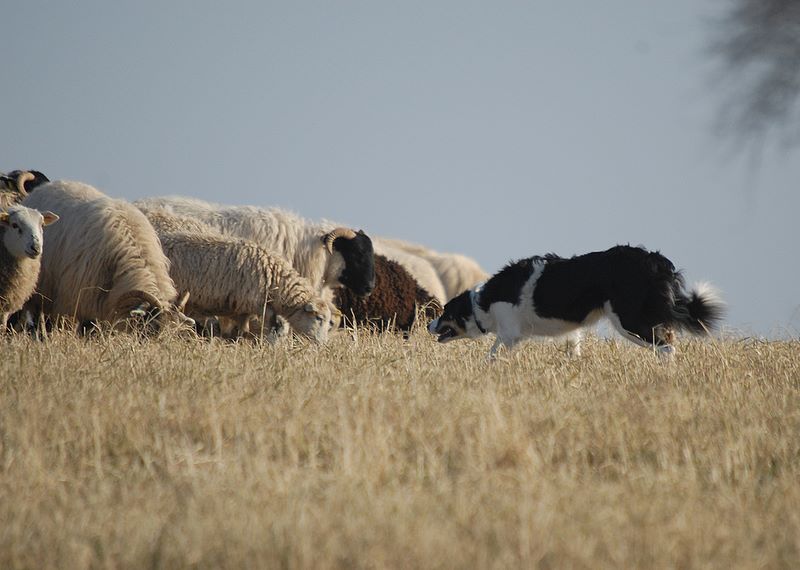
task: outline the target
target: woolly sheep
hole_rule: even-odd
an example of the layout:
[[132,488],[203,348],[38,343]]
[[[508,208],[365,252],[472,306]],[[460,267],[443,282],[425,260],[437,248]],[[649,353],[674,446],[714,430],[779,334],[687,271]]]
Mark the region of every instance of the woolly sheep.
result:
[[60,217],[49,211],[42,212],[19,205],[13,205],[5,212],[0,212],[0,298],[0,331],[5,332],[9,316],[13,313],[20,311],[34,292],[40,271],[43,247],[43,227],[52,224]]
[[383,332],[393,327],[401,331],[409,331],[416,319],[418,308],[424,308],[425,315],[428,320],[435,318],[441,311],[441,305],[424,289],[416,281],[402,265],[377,253],[375,257],[376,285],[370,297],[358,297],[344,289],[337,290],[335,300],[337,306],[342,313],[345,324],[373,325]]
[[460,254],[452,253],[442,253],[417,244],[397,239],[387,238],[376,238],[376,242],[398,249],[427,260],[433,267],[439,277],[445,291],[445,300],[448,300],[484,281],[489,278],[489,274],[484,271],[474,259]]
[[170,273],[178,289],[191,292],[187,310],[191,315],[226,317],[236,320],[240,325],[241,332],[248,332],[250,318],[261,316],[267,305],[278,317],[283,317],[296,332],[321,343],[326,341],[330,327],[331,309],[313,288],[308,280],[297,273],[286,260],[248,240],[222,235],[201,222],[152,210],[146,215],[157,232],[164,251],[170,261]]
[[259,208],[251,206],[225,206],[196,199],[180,197],[146,198],[134,203],[143,211],[163,210],[175,215],[192,217],[210,225],[226,235],[252,240],[261,246],[286,258],[301,275],[307,278],[326,300],[332,300],[332,289],[344,286],[359,295],[369,294],[374,286],[374,266],[372,241],[364,232],[342,227],[336,227],[332,224],[310,222],[293,213],[276,208]]
[[34,307],[50,317],[74,319],[78,326],[86,322],[113,321],[131,318],[144,319],[156,327],[165,321],[194,324],[192,320],[185,317],[176,304],[177,292],[169,274],[169,264],[154,230],[143,214],[126,202],[108,197],[93,187],[79,182],[57,181],[40,185],[24,199],[23,205],[40,209],[52,209],[58,212],[63,221],[48,232],[48,245],[42,257],[42,267]]

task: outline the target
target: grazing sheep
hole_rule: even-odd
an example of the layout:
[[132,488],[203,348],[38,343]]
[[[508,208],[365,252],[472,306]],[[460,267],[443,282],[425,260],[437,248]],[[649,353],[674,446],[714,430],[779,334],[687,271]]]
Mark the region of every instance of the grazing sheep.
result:
[[43,247],[43,227],[52,224],[60,218],[49,211],[42,212],[15,204],[6,212],[0,212],[0,293],[0,331],[5,332],[9,316],[13,313],[20,311],[34,292],[40,271]]
[[23,204],[27,206],[58,211],[62,221],[48,232],[48,245],[42,257],[42,267],[34,307],[50,317],[74,319],[79,326],[87,322],[112,321],[131,318],[145,321],[157,327],[165,321],[195,324],[182,314],[176,304],[177,292],[169,274],[169,264],[153,228],[142,213],[126,202],[108,197],[91,186],[77,182],[57,181],[43,184],[25,198]]
[[383,256],[402,265],[427,292],[440,303],[444,304],[446,295],[444,287],[437,273],[429,261],[419,256],[407,252],[386,242],[387,241],[377,238],[372,242],[374,243],[375,253]]
[[376,238],[375,241],[387,246],[402,250],[408,253],[425,259],[431,264],[438,275],[445,291],[445,299],[448,300],[484,281],[491,277],[479,265],[475,260],[464,255],[452,253],[441,253],[421,245],[397,239],[385,238]]
[[140,200],[134,203],[144,212],[162,210],[175,215],[192,217],[213,227],[226,235],[252,240],[262,247],[280,254],[328,300],[332,298],[332,289],[344,286],[359,295],[369,294],[374,286],[374,266],[372,241],[364,232],[342,227],[335,227],[328,223],[313,223],[289,212],[275,208],[266,209],[249,206],[225,206],[184,197],[163,197]]
[[320,343],[326,342],[331,321],[331,308],[311,286],[310,282],[296,272],[286,260],[248,240],[222,235],[201,222],[160,212],[148,212],[147,217],[157,232],[164,251],[170,261],[170,273],[178,289],[192,293],[187,308],[187,313],[201,317],[214,316],[236,320],[242,333],[248,333],[251,318],[259,317],[266,312],[272,321],[277,317],[283,317],[295,331]]
[[336,291],[335,303],[343,314],[343,324],[373,325],[383,332],[393,327],[401,331],[410,331],[416,318],[418,308],[424,308],[426,320],[434,319],[441,311],[441,305],[424,289],[420,286],[402,265],[379,254],[375,256],[376,287],[368,297],[359,297],[344,288]]

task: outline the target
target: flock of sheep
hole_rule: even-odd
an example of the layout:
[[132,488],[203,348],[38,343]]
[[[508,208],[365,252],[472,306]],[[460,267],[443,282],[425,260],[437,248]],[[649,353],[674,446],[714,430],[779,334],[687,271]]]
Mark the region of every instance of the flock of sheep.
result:
[[0,314],[3,330],[10,326],[43,334],[48,327],[73,327],[78,333],[104,326],[158,330],[168,323],[194,327],[198,332],[232,338],[259,336],[271,341],[292,331],[321,343],[327,340],[330,330],[344,324],[372,324],[383,330],[409,330],[421,307],[431,316],[450,298],[488,278],[473,259],[461,255],[439,253],[419,245],[393,239],[371,238],[363,232],[328,222],[313,222],[281,209],[221,205],[183,197],[155,197],[132,202],[111,198],[89,185],[77,182],[51,181],[39,171],[16,171],[0,176],[0,258]]

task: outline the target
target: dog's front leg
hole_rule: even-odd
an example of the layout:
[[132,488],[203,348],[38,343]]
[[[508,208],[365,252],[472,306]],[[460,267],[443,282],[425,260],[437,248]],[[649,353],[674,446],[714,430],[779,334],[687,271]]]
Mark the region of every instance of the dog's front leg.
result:
[[581,349],[582,335],[580,331],[577,331],[567,336],[566,341],[566,353],[569,358],[579,358],[581,355]]

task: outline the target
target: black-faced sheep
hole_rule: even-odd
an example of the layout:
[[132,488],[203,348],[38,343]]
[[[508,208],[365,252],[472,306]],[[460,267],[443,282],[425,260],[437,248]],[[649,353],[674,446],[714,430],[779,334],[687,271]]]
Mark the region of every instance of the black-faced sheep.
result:
[[7,212],[0,212],[0,331],[5,332],[9,316],[13,313],[20,311],[34,292],[40,272],[43,247],[43,227],[56,222],[60,217],[48,211],[41,213],[36,210],[14,204]]
[[293,213],[275,208],[260,208],[249,206],[224,206],[195,199],[179,197],[164,197],[141,200],[134,203],[144,211],[163,210],[175,215],[192,217],[210,225],[226,235],[252,240],[262,247],[280,254],[328,300],[332,299],[332,289],[344,286],[359,295],[369,294],[374,286],[374,266],[372,241],[364,232],[342,227],[335,227],[331,224],[310,222]]
[[169,264],[153,228],[142,213],[130,204],[109,197],[90,186],[78,182],[56,181],[40,185],[24,199],[23,204],[30,207],[56,210],[62,218],[60,223],[48,232],[48,245],[42,257],[42,267],[34,307],[53,319],[73,319],[76,325],[88,322],[114,321],[125,319],[145,320],[156,327],[166,321],[190,324],[194,323],[182,314],[176,304],[177,292],[169,274]]
[[341,289],[336,292],[335,302],[343,316],[343,324],[350,325],[355,324],[373,326],[382,331],[394,328],[401,331],[409,331],[415,322],[418,308],[424,308],[425,314],[428,320],[437,317],[442,306],[424,289],[419,284],[401,264],[380,255],[375,255],[376,286],[369,297],[360,297],[347,290]]
[[186,312],[196,318],[213,316],[236,320],[242,334],[247,334],[251,318],[266,317],[270,323],[275,315],[281,317],[298,333],[321,343],[326,342],[331,324],[331,307],[320,296],[307,279],[299,275],[287,261],[277,254],[268,251],[251,241],[224,235],[196,220],[153,211],[146,215],[158,234],[164,251],[170,261],[170,273],[178,289],[191,293]]
[[0,208],[6,209],[12,205],[21,202],[33,188],[50,180],[45,175],[38,171],[27,171],[15,170],[7,174],[0,175]]

